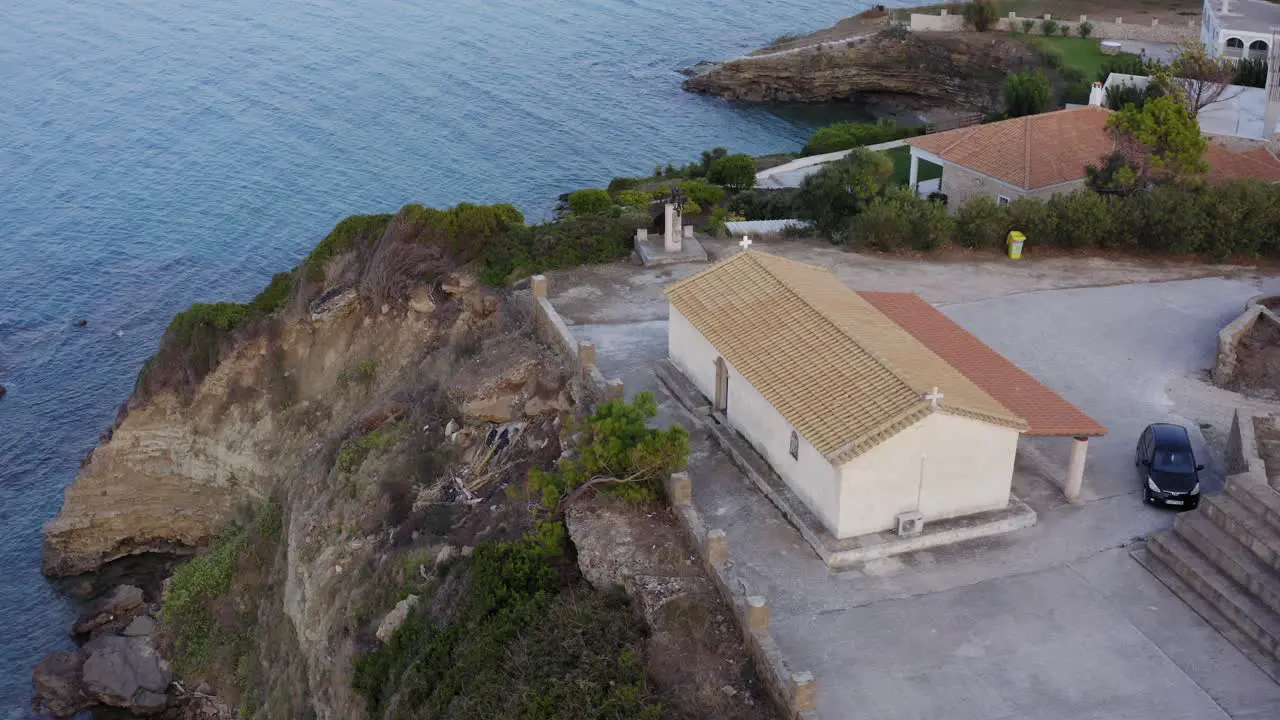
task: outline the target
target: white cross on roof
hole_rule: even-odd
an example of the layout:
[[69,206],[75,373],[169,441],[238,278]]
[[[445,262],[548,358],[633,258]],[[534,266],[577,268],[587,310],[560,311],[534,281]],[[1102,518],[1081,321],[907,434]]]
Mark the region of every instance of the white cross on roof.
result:
[[932,408],[936,409],[939,405],[938,401],[944,398],[944,396],[935,385],[931,392],[925,394],[923,399],[930,401]]
[[744,251],[748,250],[752,243],[752,242],[748,236],[744,235],[743,239],[738,244],[742,249]]

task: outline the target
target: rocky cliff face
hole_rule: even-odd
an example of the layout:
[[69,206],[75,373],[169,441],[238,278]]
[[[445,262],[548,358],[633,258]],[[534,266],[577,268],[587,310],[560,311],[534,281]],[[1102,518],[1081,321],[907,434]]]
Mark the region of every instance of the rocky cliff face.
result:
[[684,89],[733,99],[760,102],[821,102],[890,96],[928,106],[945,106],[981,112],[998,106],[1002,83],[1006,74],[1039,65],[1039,61],[1021,44],[1002,35],[981,33],[910,33],[900,40],[883,33],[840,49],[827,46],[813,50],[742,58],[721,64],[684,82]]
[[[578,391],[561,359],[533,340],[522,304],[497,295],[457,268],[407,287],[399,298],[380,303],[334,279],[351,262],[338,258],[324,283],[270,324],[245,333],[188,397],[167,391],[135,403],[67,490],[62,510],[45,528],[44,568],[50,576],[78,576],[130,556],[193,554],[240,526],[268,501],[278,512],[278,530],[243,545],[223,597],[207,602],[211,631],[197,659],[161,612],[157,640],[184,688],[208,690],[169,700],[170,709],[215,693],[246,717],[361,718],[366,712],[351,683],[353,658],[371,642],[377,618],[394,604],[405,573],[429,572],[442,545],[520,532],[528,510],[503,500],[504,481],[560,454],[559,432]],[[36,685],[66,690],[61,699],[44,697],[51,710],[95,701],[83,673],[94,648],[43,664]]]

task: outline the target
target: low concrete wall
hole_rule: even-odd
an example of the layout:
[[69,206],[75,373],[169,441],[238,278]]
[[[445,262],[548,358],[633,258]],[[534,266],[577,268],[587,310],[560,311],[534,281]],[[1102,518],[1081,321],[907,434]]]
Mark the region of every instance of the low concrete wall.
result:
[[[1186,24],[1161,24],[1155,19],[1148,24],[1125,23],[1122,18],[1088,20],[1087,16],[1080,16],[1072,20],[1053,18],[1059,26],[1068,26],[1070,35],[1077,36],[1079,23],[1088,21],[1094,27],[1090,36],[1098,39],[1127,40],[1168,43],[1175,43],[1183,39],[1198,39],[1200,35],[1200,23],[1198,19],[1189,20]],[[913,13],[910,17],[909,30],[922,32],[939,31],[957,32],[967,30],[962,16],[950,14],[936,15]],[[1002,18],[995,24],[998,30],[1022,32],[1023,20],[1032,20],[1035,24],[1033,32],[1039,34],[1044,17],[1024,17],[1011,13],[1008,17]]]
[[621,380],[606,378],[597,366],[595,345],[588,342],[579,342],[548,298],[549,282],[545,276],[538,275],[531,278],[532,302],[532,320],[535,336],[544,343],[560,352],[573,363],[579,372],[583,385],[590,393],[594,402],[605,402],[625,399],[625,388]]
[[1246,303],[1244,312],[1219,332],[1217,354],[1212,372],[1212,379],[1216,385],[1227,386],[1233,381],[1238,364],[1237,351],[1239,344],[1253,328],[1260,318],[1267,321],[1280,323],[1280,316],[1266,306],[1267,302],[1280,300],[1280,295],[1256,295]]
[[666,494],[674,514],[698,553],[705,571],[731,609],[741,631],[749,654],[767,690],[784,717],[790,720],[817,720],[816,703],[816,685],[812,674],[789,667],[770,630],[770,610],[766,599],[758,596],[747,596],[738,581],[732,574],[728,554],[728,543],[723,529],[709,529],[692,504],[692,482],[687,473],[675,473],[665,483]]

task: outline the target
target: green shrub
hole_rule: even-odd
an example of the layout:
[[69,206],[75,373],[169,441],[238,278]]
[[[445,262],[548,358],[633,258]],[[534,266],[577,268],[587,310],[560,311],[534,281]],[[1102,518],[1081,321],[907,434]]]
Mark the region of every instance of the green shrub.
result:
[[353,215],[339,222],[335,227],[311,252],[303,262],[307,278],[313,282],[318,282],[324,279],[325,267],[330,259],[351,249],[358,243],[373,244],[383,233],[394,216],[388,214],[376,215]]
[[350,438],[343,443],[338,454],[336,466],[341,473],[350,475],[356,473],[370,455],[376,451],[383,451],[396,445],[402,437],[404,428],[400,423],[387,425],[360,436]]
[[718,186],[702,180],[685,180],[679,186],[687,198],[703,208],[708,208],[716,206],[723,200],[725,193],[724,189]]
[[640,178],[626,177],[613,177],[607,187],[607,192],[611,195],[616,197],[621,192],[638,189],[641,183]]
[[292,272],[284,272],[273,275],[267,287],[256,296],[248,305],[249,315],[264,316],[275,314],[283,305],[292,292],[294,284],[294,276]]
[[1104,245],[1114,231],[1114,214],[1108,200],[1090,190],[1056,195],[1048,201],[1046,209],[1056,218],[1053,224],[1055,234],[1050,240],[1060,246],[1072,248],[1088,248]]
[[1080,37],[1085,38],[1090,37],[1094,29],[1094,27],[1092,23],[1086,21],[1080,23],[1077,27],[1077,31]]
[[993,248],[1001,246],[1004,242],[1010,223],[1007,212],[988,196],[976,196],[957,210],[955,217],[955,241],[961,246],[971,248]]
[[710,181],[734,192],[751,189],[755,184],[755,168],[754,161],[749,155],[738,154],[724,157],[719,159],[714,162],[707,176]]
[[1268,61],[1264,58],[1253,59],[1245,58],[1237,61],[1237,73],[1233,82],[1237,85],[1259,88],[1265,88],[1268,72]]
[[1114,73],[1141,76],[1148,76],[1151,71],[1151,63],[1135,55],[1124,54],[1113,57],[1104,61],[1100,71],[1095,80],[1101,82],[1105,82],[1108,76]]
[[645,631],[623,593],[599,593],[562,585],[551,564],[558,561],[561,550],[555,544],[526,541],[483,543],[462,566],[468,577],[455,618],[446,626],[432,619],[428,602],[420,604],[386,645],[356,660],[352,686],[365,698],[370,716],[401,720],[424,717],[453,719],[488,718],[580,718],[584,720],[612,720],[619,718],[658,720],[663,710],[648,689],[643,659]]
[[747,220],[789,219],[797,216],[798,212],[796,201],[798,190],[756,190],[735,194],[729,202],[728,207],[730,212]]
[[656,500],[663,479],[687,464],[690,445],[688,433],[679,424],[663,431],[647,427],[647,420],[656,414],[657,406],[654,395],[647,391],[638,393],[630,402],[613,401],[600,405],[583,428],[577,456],[561,460],[554,471],[533,470],[530,474],[530,487],[541,495],[543,507],[554,510],[563,498],[593,478],[610,477],[625,481],[605,487],[621,497],[638,500]]
[[728,209],[721,207],[717,207],[712,212],[705,227],[706,232],[715,237],[724,237],[727,233],[726,223],[729,217]]
[[915,136],[924,132],[924,128],[903,126],[889,120],[882,120],[875,123],[837,123],[817,130],[811,137],[800,154],[804,156],[834,152]]
[[654,197],[653,193],[639,190],[622,190],[616,194],[616,200],[619,205],[637,210],[643,210],[649,207],[653,201]]
[[979,32],[986,32],[997,23],[998,12],[993,0],[971,0],[965,3],[962,10],[965,23],[970,27]]
[[689,199],[684,202],[682,210],[683,215],[687,217],[691,217],[702,212],[703,208],[700,204],[690,199]]
[[1059,34],[1063,37],[1068,37],[1070,33],[1070,28],[1067,24],[1063,24],[1058,27]]
[[623,215],[616,217],[601,215],[574,215],[552,222],[513,229],[485,245],[481,254],[482,266],[481,279],[489,284],[498,285],[535,273],[558,268],[574,267],[586,264],[611,262],[628,257],[632,250],[634,227],[648,225],[648,218]]
[[809,222],[815,230],[830,237],[839,229],[846,225],[847,220],[857,214],[880,195],[891,179],[894,171],[892,160],[885,154],[856,149],[840,160],[824,165],[820,171],[804,179],[796,198],[797,217]]
[[218,539],[210,550],[174,570],[162,612],[162,621],[174,629],[174,644],[176,665],[183,670],[196,670],[204,667],[214,647],[218,642],[216,621],[209,604],[229,591],[237,559],[244,546],[244,534],[238,530],[233,530]]
[[1041,24],[1041,30],[1044,36],[1052,36],[1058,32],[1059,24],[1054,19],[1044,19]]
[[1046,77],[1038,71],[1024,71],[1007,76],[1004,86],[1004,98],[1007,117],[1013,118],[1042,113],[1048,107],[1050,100],[1050,86]]
[[1045,203],[1037,199],[1029,197],[1022,197],[1016,199],[1005,207],[1009,220],[1008,230],[1016,230],[1025,234],[1029,242],[1048,242],[1054,237],[1057,226],[1056,218]]
[[610,211],[614,206],[613,200],[605,189],[589,188],[575,191],[568,194],[567,201],[570,210],[576,215],[599,215]]
[[1028,34],[1032,33],[1035,25],[1035,21],[1031,19],[1025,19],[1021,21],[1021,26],[1023,34]]

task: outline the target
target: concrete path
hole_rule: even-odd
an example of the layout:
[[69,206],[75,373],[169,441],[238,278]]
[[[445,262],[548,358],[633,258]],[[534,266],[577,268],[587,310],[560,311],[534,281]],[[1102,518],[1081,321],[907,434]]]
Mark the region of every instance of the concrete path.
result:
[[[997,267],[950,268],[922,263],[919,272],[935,271],[932,294],[969,298],[943,307],[943,311],[1111,428],[1108,437],[1091,442],[1083,505],[1069,505],[1027,452],[1020,457],[1014,490],[1041,515],[1036,527],[1005,536],[878,562],[832,574],[769,502],[744,482],[734,465],[695,428],[691,469],[696,504],[706,519],[728,531],[732,565],[749,592],[770,597],[778,642],[794,667],[816,674],[821,718],[865,718],[982,720],[1112,718],[1186,719],[1280,717],[1280,689],[1131,558],[1127,552],[1151,532],[1171,525],[1173,515],[1142,505],[1130,453],[1143,425],[1159,419],[1208,426],[1197,447],[1210,466],[1208,486],[1220,487],[1219,445],[1238,397],[1207,385],[1202,376],[1211,363],[1216,333],[1259,290],[1280,287],[1276,280],[1212,278],[1009,293]],[[653,317],[653,304],[638,303],[634,322],[579,324],[574,332],[597,343],[602,370],[624,379],[630,391],[657,387],[648,363],[666,355],[665,320]],[[1064,441],[1027,443],[1054,462],[1066,463]],[[666,419],[690,422],[672,401],[663,405]],[[870,269],[842,265],[834,268],[841,276],[858,275]],[[942,285],[937,273],[955,273],[957,287]],[[988,298],[971,298],[986,283]],[[565,287],[566,300],[582,289]],[[867,259],[848,255],[849,264]]]

